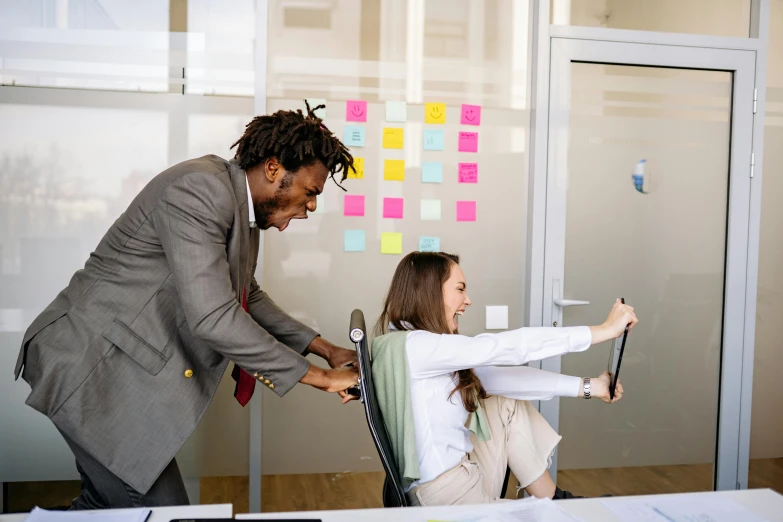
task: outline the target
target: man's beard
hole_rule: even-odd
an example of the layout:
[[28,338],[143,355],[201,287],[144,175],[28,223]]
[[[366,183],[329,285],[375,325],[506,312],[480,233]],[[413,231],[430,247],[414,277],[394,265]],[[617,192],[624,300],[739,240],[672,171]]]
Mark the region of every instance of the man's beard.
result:
[[284,187],[280,186],[276,191],[274,195],[269,199],[258,204],[254,205],[254,209],[256,221],[256,225],[262,230],[266,230],[271,227],[271,218],[273,213],[281,207],[287,207],[290,202],[289,187]]

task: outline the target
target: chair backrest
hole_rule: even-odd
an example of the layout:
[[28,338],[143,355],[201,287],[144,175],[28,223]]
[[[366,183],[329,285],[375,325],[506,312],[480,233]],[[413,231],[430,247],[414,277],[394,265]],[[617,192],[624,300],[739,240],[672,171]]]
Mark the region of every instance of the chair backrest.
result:
[[358,356],[360,376],[359,387],[369,428],[386,474],[386,479],[384,483],[383,499],[385,507],[404,507],[409,505],[403,487],[400,473],[397,467],[379,406],[376,398],[371,369],[371,359],[369,351],[365,322],[362,311],[358,309],[352,312],[350,326],[350,339],[355,344]]

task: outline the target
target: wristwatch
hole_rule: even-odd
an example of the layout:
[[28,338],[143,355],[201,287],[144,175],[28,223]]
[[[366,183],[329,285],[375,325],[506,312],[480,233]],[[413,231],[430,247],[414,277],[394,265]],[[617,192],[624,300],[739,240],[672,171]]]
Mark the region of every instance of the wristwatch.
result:
[[591,397],[591,381],[589,377],[585,377],[583,380],[583,387],[584,399],[590,399]]

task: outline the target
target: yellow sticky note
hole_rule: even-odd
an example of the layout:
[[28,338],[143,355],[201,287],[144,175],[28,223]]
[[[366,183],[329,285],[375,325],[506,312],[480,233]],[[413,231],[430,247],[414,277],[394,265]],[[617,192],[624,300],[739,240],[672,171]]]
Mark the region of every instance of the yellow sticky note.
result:
[[364,179],[364,158],[358,157],[353,157],[354,162],[353,164],[356,172],[349,168],[348,171],[348,179]]
[[402,233],[382,233],[381,238],[381,254],[402,254]]
[[446,124],[446,108],[445,103],[425,103],[425,124]]
[[383,148],[388,149],[403,149],[404,143],[404,128],[398,128],[388,127],[383,129]]
[[388,160],[384,160],[384,180],[393,181],[404,181],[405,177],[405,164],[404,160],[390,160],[386,159]]

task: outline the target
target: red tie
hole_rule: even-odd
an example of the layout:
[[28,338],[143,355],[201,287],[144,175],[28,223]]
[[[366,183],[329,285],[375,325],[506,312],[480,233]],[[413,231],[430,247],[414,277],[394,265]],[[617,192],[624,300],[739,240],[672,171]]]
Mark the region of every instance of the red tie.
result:
[[[232,373],[232,378],[236,381],[237,385],[236,384],[234,395],[237,400],[243,407],[249,402],[253,395],[256,381],[249,373],[242,369],[235,363]],[[248,312],[246,291],[243,291],[242,306],[244,311]]]

